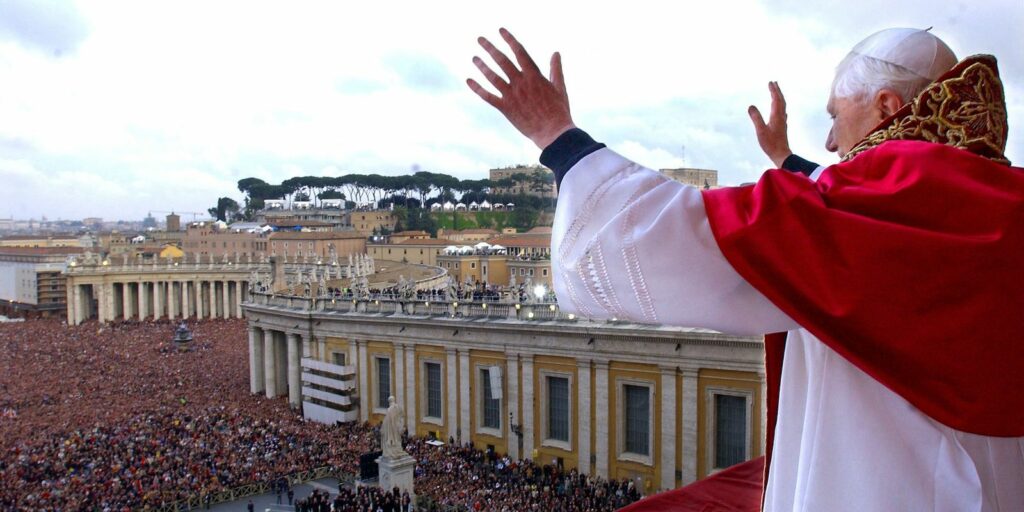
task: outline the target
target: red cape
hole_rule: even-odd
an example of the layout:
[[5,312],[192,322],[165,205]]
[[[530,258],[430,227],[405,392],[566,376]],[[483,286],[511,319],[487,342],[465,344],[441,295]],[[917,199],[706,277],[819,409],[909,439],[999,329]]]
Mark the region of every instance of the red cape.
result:
[[786,171],[771,170],[754,186],[720,189],[703,193],[709,220],[720,249],[740,275],[825,344],[934,419],[957,430],[992,436],[1024,436],[1024,394],[1006,391],[1024,388],[1024,353],[1018,344],[1024,327],[1024,171],[945,145],[910,141],[891,141],[826,170],[817,182]]
[[[989,436],[1024,436],[1024,394],[1013,391],[1024,388],[1024,349],[1018,347],[1024,324],[1024,171],[946,145],[912,141],[890,141],[826,170],[817,182],[787,171],[769,170],[756,185],[705,191],[703,195],[711,229],[722,252],[739,274],[790,316],[835,351],[931,417],[954,429]],[[630,511],[759,511],[763,484],[771,455],[785,335],[768,335],[765,342],[768,397],[768,456],[744,463],[684,488],[656,495],[624,509]]]

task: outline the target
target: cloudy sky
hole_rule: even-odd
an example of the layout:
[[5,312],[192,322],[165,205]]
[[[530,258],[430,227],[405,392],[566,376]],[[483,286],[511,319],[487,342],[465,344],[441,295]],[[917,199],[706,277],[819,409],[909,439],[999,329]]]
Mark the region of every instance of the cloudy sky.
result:
[[830,121],[824,109],[833,67],[857,41],[877,30],[891,26],[932,27],[958,54],[993,53],[999,58],[1010,114],[1009,159],[1024,164],[1024,88],[1023,2],[1019,0],[953,1],[837,0],[740,0],[720,2],[403,2],[82,2],[38,0],[0,0],[0,217],[140,219],[149,211],[205,212],[222,194],[242,199],[234,184],[249,175],[275,183],[292,176],[356,173],[402,174],[414,168],[481,179],[491,167],[537,162],[539,151],[466,88],[464,78],[478,76],[470,57],[482,53],[474,40],[479,35],[497,36],[498,26],[509,27],[545,67],[551,52],[561,50],[575,121],[599,140],[650,167],[688,166],[717,169],[723,185],[754,180],[769,164],[756,145],[745,108],[752,103],[768,109],[767,81],[778,80],[788,98],[791,145],[795,151],[825,164],[836,160],[822,148]]

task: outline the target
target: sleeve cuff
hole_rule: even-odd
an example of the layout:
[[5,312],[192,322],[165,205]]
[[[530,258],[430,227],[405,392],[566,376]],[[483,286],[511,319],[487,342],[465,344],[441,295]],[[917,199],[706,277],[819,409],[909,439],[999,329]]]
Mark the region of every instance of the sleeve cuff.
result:
[[560,187],[563,178],[571,168],[583,158],[597,150],[606,147],[604,143],[598,143],[584,131],[578,128],[571,128],[563,133],[543,150],[540,159],[541,163],[552,170],[555,176],[556,186]]
[[784,161],[781,168],[785,170],[801,173],[809,177],[816,169],[820,167],[818,164],[807,160],[795,154],[790,154]]

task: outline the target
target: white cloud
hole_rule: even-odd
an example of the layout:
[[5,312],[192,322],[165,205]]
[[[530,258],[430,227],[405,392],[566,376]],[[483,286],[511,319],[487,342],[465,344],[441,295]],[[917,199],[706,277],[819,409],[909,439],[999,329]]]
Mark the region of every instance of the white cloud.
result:
[[[1024,53],[1013,36],[1024,21],[1024,7],[1014,0],[939,5],[923,0],[891,4],[883,1],[814,3],[774,0],[687,4],[646,1],[627,3],[525,1],[508,12],[465,1],[440,4],[418,2],[281,4],[192,2],[142,5],[133,2],[72,4],[51,16],[31,3],[19,2],[21,14],[0,25],[0,216],[140,218],[149,210],[205,211],[222,194],[240,198],[234,182],[249,175],[276,182],[298,174],[405,173],[414,165],[467,178],[482,178],[490,167],[537,161],[538,151],[460,82],[478,74],[469,59],[484,52],[474,43],[477,35],[495,36],[499,25],[513,29],[545,70],[551,51],[562,51],[576,121],[597,138],[652,167],[687,165],[719,169],[721,183],[751,181],[768,165],[752,135],[745,109],[751,102],[767,109],[766,81],[779,80],[789,100],[792,146],[807,157],[826,163],[835,159],[821,148],[828,122],[823,105],[833,66],[854,42],[885,25],[931,26],[962,55],[986,51],[999,56],[1010,109],[1011,131],[1024,126]],[[1012,160],[1024,158],[1024,143],[1017,137],[1008,152]],[[55,57],[52,48],[70,49]]]

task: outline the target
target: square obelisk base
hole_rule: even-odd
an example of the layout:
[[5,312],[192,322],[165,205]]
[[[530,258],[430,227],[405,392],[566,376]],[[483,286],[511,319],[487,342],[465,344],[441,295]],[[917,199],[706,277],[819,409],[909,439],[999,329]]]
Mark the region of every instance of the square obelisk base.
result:
[[376,460],[379,470],[379,485],[383,491],[390,491],[397,486],[401,491],[408,492],[411,498],[415,498],[414,491],[414,469],[416,460],[408,454],[398,458],[381,457]]

